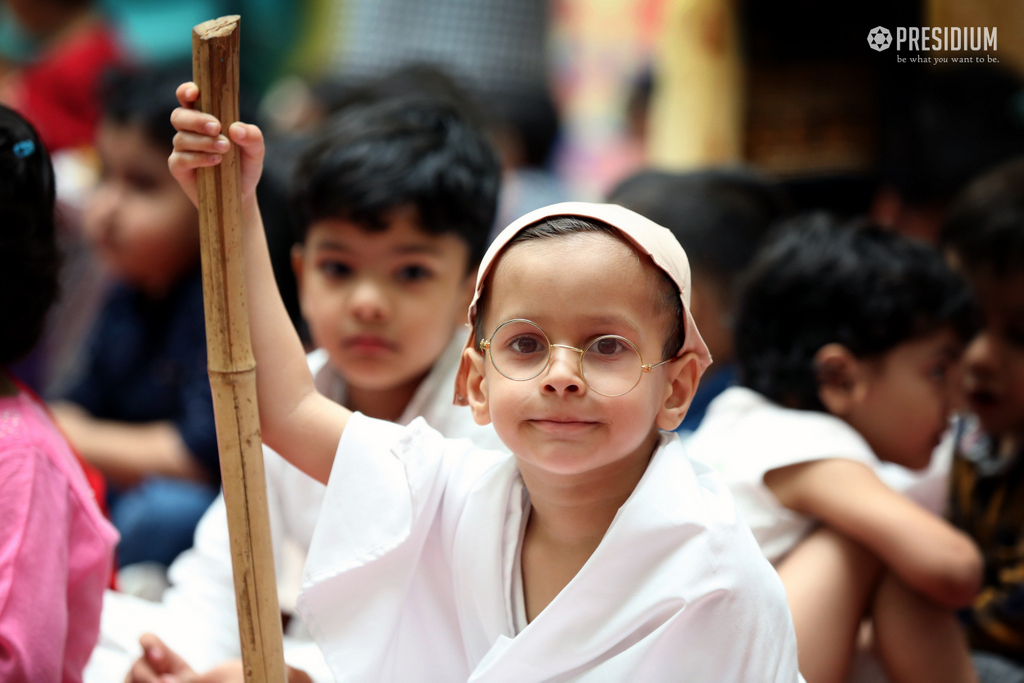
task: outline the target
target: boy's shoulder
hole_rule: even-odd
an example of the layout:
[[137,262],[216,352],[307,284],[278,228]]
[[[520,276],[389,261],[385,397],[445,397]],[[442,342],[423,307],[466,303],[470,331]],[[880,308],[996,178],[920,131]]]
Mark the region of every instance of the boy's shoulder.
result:
[[731,480],[745,472],[758,480],[769,470],[794,464],[829,458],[840,458],[858,461],[875,469],[879,461],[864,438],[843,420],[824,412],[792,409],[774,403],[759,393],[744,387],[730,387],[711,403],[703,423],[687,442],[687,452],[692,458],[707,463],[725,474]]

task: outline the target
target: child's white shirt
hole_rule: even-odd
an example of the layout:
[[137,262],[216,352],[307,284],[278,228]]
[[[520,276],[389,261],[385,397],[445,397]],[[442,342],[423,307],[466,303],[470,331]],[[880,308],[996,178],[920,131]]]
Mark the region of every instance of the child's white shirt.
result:
[[[86,670],[86,683],[124,679],[130,665],[141,655],[137,638],[146,631],[156,633],[197,671],[203,671],[228,659],[241,657],[225,503],[221,493],[198,524],[193,547],[181,555],[169,568],[170,587],[159,605],[108,590],[105,594],[100,642]],[[289,546],[303,556],[308,551],[326,487],[297,469],[267,446],[263,447],[268,496],[268,507],[280,596],[298,593],[298,585],[288,585],[289,575],[283,571],[285,548]],[[461,328],[415,393],[398,422],[407,424],[421,415],[445,435],[470,438],[485,448],[504,448],[492,427],[476,425],[468,408],[452,405],[451,394],[466,334]],[[293,623],[289,630],[299,635],[285,638],[286,663],[306,671],[318,682],[333,680],[316,645]],[[327,364],[328,353],[320,348],[306,357],[319,392],[342,403],[346,392],[343,379]]]
[[764,482],[764,475],[769,471],[791,465],[825,459],[838,458],[859,462],[869,467],[887,484],[937,513],[942,504],[945,480],[949,465],[948,448],[940,447],[931,467],[923,473],[916,473],[894,464],[881,462],[861,435],[841,419],[823,412],[791,409],[775,404],[759,393],[744,387],[730,387],[712,402],[701,425],[685,444],[691,458],[708,463],[721,473],[735,497],[739,508],[767,559],[775,565],[816,525],[815,519],[784,507]]
[[529,501],[513,457],[480,449],[467,440],[445,439],[420,419],[405,427],[356,415],[351,418],[339,443],[321,515],[309,552],[298,606],[337,681],[670,681],[798,681],[795,634],[781,582],[756,545],[721,477],[708,466],[688,460],[676,435],[664,434],[642,479],[583,568],[530,624],[525,623],[518,563]]

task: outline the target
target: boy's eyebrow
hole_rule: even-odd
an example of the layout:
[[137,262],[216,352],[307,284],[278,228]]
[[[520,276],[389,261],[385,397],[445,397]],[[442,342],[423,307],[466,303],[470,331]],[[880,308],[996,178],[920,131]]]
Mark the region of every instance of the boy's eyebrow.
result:
[[[614,315],[604,315],[590,316],[582,315],[581,319],[585,326],[592,327],[625,327],[638,336],[642,334],[636,322],[626,316]],[[551,321],[548,316],[536,316],[532,317],[524,312],[516,312],[518,313],[508,315],[506,319],[526,319],[540,325],[543,330],[545,324],[549,324]]]
[[638,325],[632,320],[624,316],[616,315],[604,315],[587,317],[584,319],[590,324],[598,326],[622,326],[630,328],[634,332],[639,333]]

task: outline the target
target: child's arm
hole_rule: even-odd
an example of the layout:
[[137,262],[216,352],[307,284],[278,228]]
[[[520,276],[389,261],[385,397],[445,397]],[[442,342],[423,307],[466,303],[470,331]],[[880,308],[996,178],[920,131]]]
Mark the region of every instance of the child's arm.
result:
[[111,481],[122,486],[134,485],[144,478],[153,475],[198,481],[212,481],[212,474],[203,467],[185,443],[173,422],[165,421],[137,424],[97,419],[79,406],[69,402],[52,403],[50,409],[62,432],[84,459],[96,467]]
[[982,561],[979,551],[969,537],[907,498],[889,488],[867,466],[853,461],[836,458],[803,463],[773,470],[765,474],[765,483],[784,506],[817,519],[864,546],[874,554],[910,587],[943,606],[957,608],[968,605],[981,585]]
[[182,106],[174,111],[171,120],[178,132],[174,139],[174,149],[168,161],[171,172],[194,204],[198,205],[196,168],[216,166],[231,143],[236,144],[240,156],[242,197],[241,202],[248,309],[253,350],[257,363],[257,388],[262,439],[298,468],[322,482],[327,482],[335,451],[351,411],[320,395],[315,389],[300,340],[288,316],[275,282],[255,191],[262,170],[264,146],[261,130],[252,124],[234,123],[229,129],[230,141],[220,134],[220,123],[214,117],[194,110],[199,90],[193,82],[180,85],[176,94]]

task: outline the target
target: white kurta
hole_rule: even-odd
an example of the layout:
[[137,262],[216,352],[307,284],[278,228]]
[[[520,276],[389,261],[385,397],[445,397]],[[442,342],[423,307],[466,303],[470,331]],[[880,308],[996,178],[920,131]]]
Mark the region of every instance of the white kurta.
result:
[[880,462],[861,435],[840,418],[822,412],[784,408],[756,392],[744,387],[731,387],[713,400],[700,426],[686,443],[687,453],[693,458],[709,464],[722,473],[757,541],[769,562],[778,563],[814,526],[817,520],[784,507],[764,482],[764,475],[771,470],[801,463],[834,458],[851,460],[868,466],[886,483],[935,511],[942,505],[950,448],[940,447],[945,455],[936,455],[934,466],[921,474],[893,464]]
[[[225,503],[221,494],[198,524],[193,548],[181,555],[169,569],[170,588],[159,605],[111,591],[105,593],[100,642],[86,670],[86,682],[123,681],[132,663],[142,654],[137,640],[146,630],[157,634],[198,671],[203,671],[226,660],[241,657]],[[264,447],[264,461],[268,495],[268,507],[280,594],[295,593],[299,587],[283,584],[289,577],[282,571],[286,544],[303,555],[308,551],[326,487],[299,471],[271,449]],[[475,425],[468,408],[453,406],[450,394],[466,334],[461,329],[417,390],[399,421],[405,425],[421,415],[444,434],[472,439],[486,448],[504,448],[491,427]],[[306,628],[293,622],[289,630],[297,635],[285,638],[285,660],[291,665],[306,671],[319,683],[333,680],[316,645],[304,635]],[[345,395],[345,383],[327,363],[327,352],[319,350],[309,354],[308,361],[319,391],[332,399],[342,401]]]
[[356,415],[351,418],[339,445],[322,512],[309,553],[299,608],[338,681],[617,681],[787,681],[798,681],[795,635],[780,580],[760,552],[719,475],[708,467],[688,460],[677,437],[665,434],[644,475],[587,563],[543,612],[517,634],[514,583],[526,499],[514,458],[478,450],[467,440],[447,440],[418,419],[406,428]]

